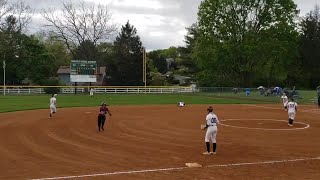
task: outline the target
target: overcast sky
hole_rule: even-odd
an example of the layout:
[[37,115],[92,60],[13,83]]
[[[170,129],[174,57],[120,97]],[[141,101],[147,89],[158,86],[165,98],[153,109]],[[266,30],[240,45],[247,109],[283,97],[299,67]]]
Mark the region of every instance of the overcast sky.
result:
[[[112,14],[113,21],[119,25],[119,28],[129,20],[131,24],[135,26],[142,41],[144,46],[150,50],[167,48],[171,46],[184,46],[184,36],[186,33],[185,27],[189,26],[197,20],[197,11],[201,0],[84,0],[93,3],[99,3],[107,5]],[[62,0],[23,0],[33,8],[38,10],[50,7],[58,9]],[[297,3],[302,15],[312,10],[315,4],[320,4],[320,0],[293,0]],[[38,29],[37,26],[42,22],[40,14],[35,14],[33,21],[33,30]],[[10,1],[14,0],[7,0]]]

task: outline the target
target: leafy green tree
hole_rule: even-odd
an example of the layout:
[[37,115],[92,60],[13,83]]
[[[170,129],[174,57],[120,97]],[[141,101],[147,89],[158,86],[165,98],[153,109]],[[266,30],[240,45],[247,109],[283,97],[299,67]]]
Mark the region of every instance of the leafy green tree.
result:
[[2,54],[6,61],[6,76],[7,84],[16,85],[21,84],[22,80],[27,78],[31,80],[36,84],[42,84],[44,80],[54,75],[54,69],[55,67],[53,58],[49,54],[46,49],[44,45],[40,43],[40,41],[33,36],[28,36],[22,33],[20,28],[15,28],[19,23],[15,16],[8,16],[6,19],[6,23],[2,25],[3,30],[0,33],[1,38],[0,43]]
[[[6,61],[6,76],[7,84],[20,84],[22,80],[26,77],[26,72],[25,63],[21,57],[23,49],[22,47],[25,37],[25,35],[21,34],[21,30],[18,28],[16,28],[18,21],[15,16],[11,15],[6,17],[5,21],[1,26],[2,31],[0,31],[1,57],[1,59],[5,59]],[[2,75],[4,73],[1,73],[1,77]]]
[[74,54],[73,58],[75,59],[84,60],[97,61],[95,60],[99,59],[99,52],[96,46],[93,42],[89,40],[84,40],[86,41],[81,42],[79,46],[74,50]]
[[177,64],[182,75],[190,76],[198,72],[199,70],[194,57],[193,56],[193,51],[196,45],[196,40],[198,37],[198,27],[196,23],[195,23],[188,27],[186,28],[188,33],[187,34],[185,37],[185,39],[186,47],[178,47],[177,50],[179,55],[177,59],[176,57]]
[[99,64],[101,66],[105,66],[111,62],[114,57],[113,56],[113,52],[114,48],[112,43],[104,42],[106,43],[102,43],[97,46],[97,49],[99,54],[99,58],[96,59],[98,65]]
[[153,60],[153,62],[159,73],[160,72],[161,74],[165,74],[166,73],[168,69],[167,68],[167,62],[165,57],[161,56],[158,57]]
[[198,27],[199,32],[194,53],[198,64],[202,70],[198,75],[199,84],[203,85],[252,86],[261,81],[258,79],[263,79],[270,84],[284,81],[287,77],[288,71],[285,67],[289,65],[291,60],[296,58],[297,40],[296,24],[294,20],[298,13],[296,6],[292,0],[271,0],[267,1],[255,0],[223,0],[219,1],[213,0],[203,0],[199,8],[198,17]]
[[69,66],[72,58],[72,56],[68,51],[64,43],[52,37],[47,38],[49,39],[42,39],[40,40],[44,45],[49,54],[54,57],[55,66],[58,67],[63,66]]
[[33,36],[27,37],[26,35],[24,43],[24,53],[22,54],[22,58],[24,58],[26,62],[24,66],[28,68],[27,73],[27,77],[35,84],[39,85],[43,85],[47,80],[49,78],[55,75],[57,68],[55,64],[55,59],[47,50],[44,45],[40,43],[40,41]]
[[161,50],[160,56],[167,58],[172,58],[174,59],[178,57],[178,53],[177,48],[172,46],[172,47],[167,48],[169,49],[165,49]]
[[143,63],[142,43],[139,36],[137,35],[137,31],[135,27],[131,25],[128,21],[122,28],[114,43],[113,57],[113,61],[108,64],[107,69],[107,73],[110,78],[107,83],[113,85],[143,85],[142,79],[143,71],[142,73],[143,66],[142,68]]
[[314,10],[307,14],[304,18],[301,23],[301,28],[302,32],[299,44],[300,48],[301,60],[300,64],[302,67],[302,73],[300,77],[304,83],[304,86],[310,88],[315,88],[320,85],[320,28],[320,15],[319,6],[315,6]]
[[164,50],[154,50],[156,51],[152,51],[147,54],[148,58],[150,58],[152,62],[152,63],[157,70],[159,72],[163,74],[165,74],[166,73],[168,69],[167,66],[167,62],[165,57],[161,55],[163,51]]
[[[182,51],[185,53],[183,54],[189,54],[191,55],[196,44],[196,41],[199,35],[198,34],[199,30],[198,29],[198,25],[195,23],[191,25],[192,26],[186,28],[187,32],[187,35],[185,37],[186,48],[184,50],[186,51]],[[181,51],[182,50],[178,51],[181,52]]]

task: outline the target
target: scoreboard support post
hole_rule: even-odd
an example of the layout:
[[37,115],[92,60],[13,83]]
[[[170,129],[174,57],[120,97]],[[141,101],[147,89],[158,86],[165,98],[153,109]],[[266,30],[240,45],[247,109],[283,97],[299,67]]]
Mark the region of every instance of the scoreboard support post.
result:
[[77,94],[77,82],[75,82],[75,94]]

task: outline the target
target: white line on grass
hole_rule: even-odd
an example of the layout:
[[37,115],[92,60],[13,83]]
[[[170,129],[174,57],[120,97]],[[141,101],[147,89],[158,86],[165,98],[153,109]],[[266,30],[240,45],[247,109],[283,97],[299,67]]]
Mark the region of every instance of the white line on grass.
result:
[[[170,171],[179,170],[188,169],[191,167],[178,167],[174,168],[170,168],[156,169],[142,170],[126,171],[112,172],[108,173],[90,174],[84,175],[68,176],[64,176],[47,178],[31,179],[32,180],[44,180],[63,179],[69,179],[82,178],[89,177],[108,176],[112,175],[131,174],[144,173],[153,172]],[[271,161],[253,162],[241,163],[221,164],[204,166],[209,168],[212,167],[225,167],[238,166],[257,165],[268,164],[283,163],[294,162],[305,161],[316,160],[320,160],[320,157],[317,157],[313,158],[304,158],[288,160],[277,160]]]

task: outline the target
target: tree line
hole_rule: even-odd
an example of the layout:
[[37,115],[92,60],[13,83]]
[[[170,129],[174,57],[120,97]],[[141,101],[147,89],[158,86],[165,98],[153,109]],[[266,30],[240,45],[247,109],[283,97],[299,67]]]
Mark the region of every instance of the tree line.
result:
[[[166,49],[153,50],[147,54],[147,84],[156,86],[163,85],[175,85],[180,84],[176,77],[181,76],[188,77],[188,81],[179,85],[188,85],[195,82],[198,86],[225,86],[238,87],[271,86],[296,86],[302,88],[314,88],[320,85],[320,14],[318,5],[304,17],[299,16],[299,12],[295,3],[291,0],[202,0],[198,10],[198,21],[186,29],[185,46],[173,47]],[[111,13],[106,5],[88,4],[83,1],[75,4],[70,1],[62,3],[62,8],[58,12],[54,9],[42,9],[41,14],[45,21],[44,30],[30,35],[28,29],[33,11],[29,6],[22,1],[12,4],[5,0],[0,0],[0,59],[6,59],[7,84],[18,85],[25,83],[31,83],[37,85],[54,85],[58,82],[56,72],[60,66],[68,66],[71,59],[96,60],[99,66],[106,66],[106,76],[104,80],[106,85],[143,85],[142,72],[143,43],[138,35],[138,31],[129,21],[121,27],[120,33],[117,29],[117,25],[113,24]],[[0,82],[3,78],[3,67],[0,71]]]
[[200,68],[198,75],[199,86],[231,86],[250,87],[263,85],[266,86],[276,86],[289,87],[296,86],[302,88],[314,88],[320,85],[319,34],[320,30],[319,7],[317,6],[304,17],[300,17],[296,4],[291,0],[272,0],[268,1],[256,0],[223,0],[219,1],[209,0],[203,0],[199,8],[198,17],[198,21],[195,26],[197,37],[193,46],[193,56]]

